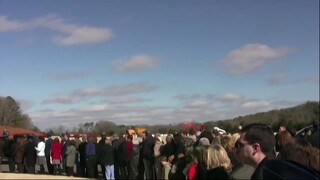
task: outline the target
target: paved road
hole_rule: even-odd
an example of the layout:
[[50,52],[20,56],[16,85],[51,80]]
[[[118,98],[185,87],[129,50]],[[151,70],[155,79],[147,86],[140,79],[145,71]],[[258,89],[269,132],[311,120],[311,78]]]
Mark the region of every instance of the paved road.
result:
[[61,176],[45,175],[31,174],[27,174],[11,173],[0,173],[1,180],[2,179],[84,179],[86,178],[72,177]]
[[[9,174],[9,168],[8,164],[1,164],[0,167],[0,174],[2,171],[2,174]],[[40,166],[38,165],[36,165],[36,174],[40,174],[38,173],[40,170]],[[102,176],[100,167],[98,166],[99,173],[100,177]],[[48,173],[47,167],[45,164],[45,172]],[[76,167],[75,166],[74,171],[76,171]],[[62,175],[65,175],[65,173],[62,173]],[[0,178],[1,180],[2,178],[2,177]],[[65,177],[67,177],[66,175]],[[17,169],[17,166],[16,167]]]

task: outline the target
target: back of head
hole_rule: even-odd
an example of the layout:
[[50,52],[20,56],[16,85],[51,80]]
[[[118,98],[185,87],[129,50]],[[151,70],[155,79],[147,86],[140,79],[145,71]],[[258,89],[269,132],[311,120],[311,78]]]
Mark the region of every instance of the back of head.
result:
[[233,141],[233,139],[231,135],[222,135],[220,139],[220,143],[223,148],[229,153],[231,153],[233,151],[235,143],[235,141]]
[[209,138],[203,137],[201,139],[200,137],[199,144],[201,146],[209,146],[210,145],[210,141],[207,139]]
[[213,169],[217,167],[222,167],[227,170],[230,170],[232,167],[231,161],[227,153],[224,148],[220,145],[214,144],[216,145],[213,145],[209,146],[208,151],[208,156],[207,165],[208,169]]
[[70,142],[70,145],[75,146],[76,146],[76,142],[73,138]]
[[287,144],[282,148],[278,157],[278,159],[294,161],[304,165],[309,166],[319,171],[320,170],[319,159],[319,152],[320,150],[312,146],[307,140],[303,139],[294,139],[294,140]]
[[279,132],[277,138],[278,144],[281,148],[282,147],[293,140],[293,138],[291,134],[286,130],[284,131]]
[[87,140],[87,134],[83,134],[81,138],[82,138],[82,142],[87,142],[88,138]]
[[173,138],[173,136],[169,134],[166,136],[166,143],[171,143]]
[[213,140],[213,137],[211,132],[207,130],[206,130],[202,132],[199,137],[200,138],[204,137],[208,139],[210,143],[210,145]]
[[275,144],[275,139],[274,134],[272,129],[269,125],[260,123],[255,123],[245,126],[242,130],[242,132],[245,140],[249,143],[259,143],[261,151],[266,155],[271,154],[273,152]]

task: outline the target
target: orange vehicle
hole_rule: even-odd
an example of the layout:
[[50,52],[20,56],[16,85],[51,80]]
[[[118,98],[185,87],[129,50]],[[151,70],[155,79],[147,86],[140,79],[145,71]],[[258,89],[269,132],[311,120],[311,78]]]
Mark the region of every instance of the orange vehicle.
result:
[[127,130],[127,133],[130,135],[136,134],[137,135],[142,135],[145,131],[147,129],[139,127],[138,128],[130,129]]

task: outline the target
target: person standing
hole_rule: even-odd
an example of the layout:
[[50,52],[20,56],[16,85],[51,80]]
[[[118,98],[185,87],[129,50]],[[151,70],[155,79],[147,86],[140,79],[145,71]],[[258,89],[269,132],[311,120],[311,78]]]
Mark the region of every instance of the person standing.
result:
[[1,164],[3,155],[4,145],[4,141],[1,137],[0,140],[0,172],[2,172],[1,169]]
[[74,139],[75,137],[75,146],[77,151],[76,156],[76,161],[75,159],[76,163],[75,161],[76,166],[76,170],[75,175],[77,176],[81,176],[79,175],[81,170],[80,165],[80,158],[79,145],[81,144],[81,140],[79,138],[79,134],[75,134]]
[[149,130],[145,132],[146,137],[143,142],[143,146],[142,150],[144,169],[145,167],[145,173],[146,179],[154,179],[154,152],[155,140]]
[[105,140],[106,142],[104,150],[105,154],[104,160],[105,170],[105,176],[107,180],[115,179],[114,172],[114,148],[113,150],[111,139],[106,138],[108,139]]
[[114,157],[114,173],[115,179],[119,179],[119,161],[118,148],[121,142],[118,135],[117,134],[113,134],[112,139],[112,144],[114,155],[113,153]]
[[274,151],[275,143],[275,139],[274,134],[271,127],[268,125],[260,123],[254,123],[248,125],[242,129],[240,137],[236,143],[235,147],[236,147],[235,153],[239,158],[242,163],[247,164],[255,168],[255,169],[250,179],[263,179],[263,169],[265,164],[271,159],[275,157]]
[[48,170],[49,175],[50,174],[53,174],[54,170],[53,166],[50,161],[51,155],[50,155],[53,142],[52,135],[50,132],[48,135],[48,138],[45,143],[45,154],[46,162]]
[[78,149],[79,153],[79,168],[77,168],[77,175],[81,177],[86,177],[86,150],[87,140],[87,136],[88,135],[84,134],[82,136],[82,141],[79,145]]
[[98,143],[97,146],[97,162],[100,166],[102,173],[104,179],[106,179],[105,164],[104,160],[105,162],[104,156],[105,156],[104,152],[106,144],[106,134],[107,133],[103,132],[102,131],[101,138]]
[[44,139],[45,138],[41,137],[38,139],[40,140],[36,148],[35,146],[36,151],[37,149],[37,163],[40,167],[40,174],[44,174],[45,172],[44,164],[46,163],[45,154],[45,146]]
[[17,139],[17,142],[15,148],[15,161],[17,165],[17,169],[18,173],[23,173],[24,171],[24,163],[26,142],[23,137],[21,137]]
[[130,140],[131,139],[133,145],[132,152],[131,151],[128,163],[128,178],[131,179],[139,179],[138,175],[139,173],[138,167],[139,165],[139,161],[140,149],[138,137],[132,137],[132,140],[130,136]]
[[3,133],[2,132],[2,137],[3,139],[7,139],[8,138],[10,134],[6,127],[5,126]]
[[4,141],[4,156],[7,157],[8,161],[9,169],[10,172],[15,172],[15,156],[14,152],[15,148],[15,144],[13,135],[9,135]]
[[76,157],[77,152],[76,147],[76,141],[71,139],[70,144],[67,148],[66,153],[65,151],[66,155],[66,175],[69,176],[73,176],[74,174],[74,168]]
[[51,153],[52,163],[54,170],[54,174],[57,175],[59,173],[60,169],[61,160],[62,148],[63,148],[61,143],[60,142],[58,138],[55,138],[53,141],[52,147],[51,149]]
[[96,148],[95,137],[92,136],[88,138],[90,139],[86,145],[86,164],[87,174],[88,178],[95,178],[96,176],[95,171],[96,167],[95,169],[97,163],[96,162]]
[[28,137],[28,142],[26,146],[25,153],[26,159],[27,173],[34,174],[35,174],[35,167],[37,156],[37,152],[35,148],[35,143],[34,145],[33,137]]
[[67,134],[64,134],[62,144],[63,148],[62,153],[62,164],[64,172],[67,173],[66,168],[67,170],[66,163],[66,158],[67,154],[66,156],[66,151],[69,145],[70,145],[69,134],[65,133]]

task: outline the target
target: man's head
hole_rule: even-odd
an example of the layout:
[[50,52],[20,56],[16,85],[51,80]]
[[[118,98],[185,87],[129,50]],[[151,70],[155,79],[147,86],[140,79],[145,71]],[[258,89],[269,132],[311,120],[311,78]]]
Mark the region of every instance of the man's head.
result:
[[275,144],[275,138],[272,129],[269,125],[258,123],[254,123],[248,125],[242,129],[240,138],[237,141],[235,145],[236,149],[235,153],[236,153],[237,158],[243,163],[256,167],[267,155],[272,155]]
[[64,139],[67,140],[69,139],[69,134],[67,133],[65,134],[64,135]]
[[103,132],[101,134],[101,139],[105,140],[106,138],[106,134],[107,133]]

